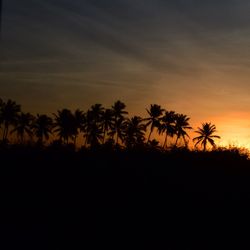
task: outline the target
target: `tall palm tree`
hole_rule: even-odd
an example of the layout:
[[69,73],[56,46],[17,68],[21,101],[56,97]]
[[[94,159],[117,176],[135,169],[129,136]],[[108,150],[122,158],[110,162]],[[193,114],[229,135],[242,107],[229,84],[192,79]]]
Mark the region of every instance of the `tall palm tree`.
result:
[[119,100],[117,101],[116,101],[112,107],[112,109],[114,113],[115,118],[119,118],[123,117],[129,113],[126,110],[125,112],[126,105],[122,102]]
[[2,103],[0,112],[0,116],[2,121],[3,127],[3,134],[2,138],[5,143],[8,139],[9,130],[10,126],[15,125],[18,115],[21,110],[21,106],[17,104],[16,103],[16,102],[9,99],[6,103],[4,102]]
[[177,146],[178,140],[182,137],[185,144],[186,147],[187,145],[186,137],[190,138],[186,131],[188,129],[192,129],[192,128],[189,123],[190,118],[185,115],[181,114],[176,114],[175,119],[175,129],[177,138],[176,139],[175,146]]
[[125,135],[126,121],[127,120],[123,117],[121,117],[116,120],[115,121],[114,125],[113,130],[110,131],[109,134],[112,138],[113,140],[114,136],[115,134],[116,136],[116,145],[120,144],[119,143],[119,139],[120,140],[122,144],[123,143]]
[[86,112],[84,125],[82,129],[82,132],[84,132],[85,144],[86,147],[88,143],[91,147],[101,143],[99,142],[102,141],[103,141],[103,131],[101,121],[101,108],[97,113],[97,109],[93,109],[94,106],[92,106],[92,108]]
[[86,147],[88,143],[88,138],[92,124],[94,123],[92,113],[90,110],[88,110],[85,115],[84,118],[85,119],[83,125],[81,129],[81,132],[83,132],[83,136],[85,139],[85,141],[84,146]]
[[144,142],[145,139],[144,134],[145,136],[146,126],[143,122],[144,120],[140,117],[139,116],[135,116],[130,119],[127,119],[124,124],[125,126],[125,140],[127,147],[133,147]]
[[16,133],[19,140],[21,144],[23,144],[25,135],[26,134],[30,137],[32,137],[33,133],[32,128],[32,123],[34,119],[34,116],[29,113],[25,113],[21,112],[21,114],[17,116],[17,119],[16,124],[14,128],[11,132],[11,134],[14,133]]
[[88,143],[91,146],[89,147],[93,147],[100,144],[101,141],[103,141],[103,132],[102,127],[100,121],[100,115],[102,114],[95,112],[92,107],[91,109],[87,111],[85,118],[85,120],[84,125],[82,131],[84,132],[85,144],[86,147]]
[[85,120],[85,116],[84,112],[78,109],[74,112],[75,125],[74,124],[75,128],[74,141],[74,145],[76,148],[76,142],[78,134],[81,132],[84,126]]
[[149,117],[144,120],[147,121],[148,121],[146,125],[146,126],[150,126],[150,131],[147,142],[151,141],[150,140],[151,135],[155,127],[156,128],[160,128],[160,120],[163,113],[164,109],[162,109],[160,105],[154,104],[152,105],[151,103],[149,111],[147,108],[146,110],[149,116]]
[[37,116],[34,121],[33,126],[32,125],[34,133],[38,139],[38,143],[41,145],[43,145],[44,139],[43,141],[44,137],[47,141],[49,139],[49,135],[52,133],[53,121],[51,118],[46,115],[41,115],[37,114]]
[[213,134],[217,132],[216,130],[216,126],[210,123],[209,123],[205,122],[207,123],[202,123],[202,128],[198,127],[198,130],[196,131],[194,131],[200,135],[196,137],[193,140],[193,141],[197,141],[195,145],[196,147],[200,142],[203,147],[203,150],[206,151],[207,143],[209,142],[213,147],[216,145],[213,139],[213,138],[217,138],[220,139],[220,136],[216,135]]
[[102,105],[103,104],[95,104],[93,105],[92,105],[90,109],[92,118],[93,119],[95,123],[100,123],[102,118],[103,113],[105,109],[104,108]]
[[165,111],[165,112],[162,118],[161,117],[160,131],[161,133],[165,133],[165,139],[162,147],[164,150],[167,146],[167,140],[168,136],[173,137],[175,133],[175,123],[176,115],[174,111]]
[[113,131],[109,134],[111,134],[113,138],[116,134],[116,143],[117,145],[119,141],[119,137],[122,141],[123,139],[123,132],[122,130],[124,127],[125,116],[129,113],[126,110],[125,112],[126,105],[122,102],[119,100],[117,101],[116,101],[112,107],[113,112],[114,116],[114,124]]
[[105,143],[106,135],[110,131],[114,128],[114,113],[112,109],[106,109],[102,114],[101,124],[103,131],[103,144]]
[[54,128],[55,126],[54,133],[55,131],[58,135],[61,142],[62,141],[66,144],[68,144],[70,139],[74,140],[74,136],[77,134],[77,130],[76,121],[74,116],[71,111],[67,109],[62,109],[64,110],[59,110],[58,109],[57,114],[54,114],[55,118]]
[[101,141],[103,141],[103,132],[101,127],[97,124],[96,123],[92,123],[88,128],[87,131],[84,135],[86,142],[85,140],[85,145],[88,144],[91,146],[89,147],[94,147],[100,144]]

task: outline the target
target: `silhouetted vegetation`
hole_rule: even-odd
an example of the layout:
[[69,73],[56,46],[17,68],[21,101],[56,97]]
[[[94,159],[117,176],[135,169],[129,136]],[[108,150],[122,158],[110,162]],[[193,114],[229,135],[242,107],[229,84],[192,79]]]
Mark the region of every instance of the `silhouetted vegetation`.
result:
[[199,134],[199,136],[194,138],[193,141],[197,141],[195,145],[196,147],[200,142],[202,146],[203,144],[203,150],[206,151],[206,147],[208,142],[213,146],[215,146],[215,142],[214,142],[213,138],[217,138],[220,139],[220,136],[214,135],[214,134],[216,131],[216,126],[211,124],[212,123],[203,123],[202,126],[202,128],[198,128],[197,132],[196,130],[195,132]]
[[[107,144],[116,148],[134,148],[138,146],[146,148],[156,146],[154,149],[169,150],[175,147],[188,147],[188,140],[189,136],[188,131],[192,129],[189,123],[190,118],[186,115],[166,110],[159,105],[155,104],[151,104],[149,109],[146,109],[148,116],[144,118],[139,116],[129,117],[125,104],[121,101],[117,101],[109,108],[104,108],[101,103],[93,105],[85,112],[79,109],[72,111],[66,108],[58,111],[51,116],[44,114],[38,114],[34,116],[29,113],[25,113],[21,110],[21,106],[10,100],[5,101],[1,100],[0,105],[0,122],[2,137],[2,144],[8,145],[13,144],[28,144],[32,145],[36,144],[46,146],[58,144],[63,145],[68,145],[72,144],[75,148],[89,148],[101,146]],[[207,148],[207,141],[215,148],[215,142],[211,138],[221,138],[213,135],[214,129],[212,123],[204,123],[202,129],[198,128],[198,133],[205,137],[201,143],[205,151]],[[200,136],[196,145],[200,143],[201,138]],[[11,140],[9,135],[12,135]]]
[[[203,233],[209,226],[213,226],[213,231],[220,233],[221,228],[213,225],[220,221],[228,237],[232,223],[238,228],[237,221],[232,222],[234,212],[244,221],[244,211],[248,211],[250,203],[250,163],[247,150],[232,147],[207,149],[207,142],[215,146],[213,138],[217,138],[215,125],[204,123],[196,132],[200,135],[193,140],[202,145],[202,150],[190,149],[187,142],[191,128],[188,116],[165,110],[160,105],[151,105],[145,118],[137,116],[129,117],[124,103],[118,101],[110,108],[105,108],[100,104],[93,105],[85,113],[79,109],[72,111],[65,109],[59,110],[51,116],[43,114],[32,115],[28,113],[23,113],[19,105],[10,100],[6,102],[1,101],[0,117],[1,121],[2,143],[0,149],[1,166],[0,171],[0,181],[3,192],[2,201],[6,223],[36,224],[40,228],[51,227],[51,219],[54,224],[53,238],[62,237],[61,231],[67,232],[67,236],[76,239],[77,235],[85,242],[90,242],[93,247],[97,245],[116,244],[129,247],[133,239],[145,243],[154,249],[164,242],[156,240],[163,234],[170,249],[179,245],[188,248],[194,244],[199,245],[203,249],[211,249],[208,235]],[[70,240],[71,249],[77,249],[71,245],[78,241]],[[161,136],[163,143],[158,142]],[[79,146],[76,150],[77,140]]]

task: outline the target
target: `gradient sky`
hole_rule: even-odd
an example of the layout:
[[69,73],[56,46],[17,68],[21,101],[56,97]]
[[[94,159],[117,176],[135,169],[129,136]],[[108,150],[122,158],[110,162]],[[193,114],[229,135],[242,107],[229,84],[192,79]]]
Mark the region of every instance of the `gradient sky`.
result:
[[61,108],[79,108],[86,110],[91,104],[98,103],[109,106],[117,99],[124,101],[131,114],[146,115],[145,108],[152,103],[160,104],[167,109],[186,114],[191,117],[191,124],[194,128],[202,122],[210,121],[216,124],[219,133],[222,137],[221,144],[231,144],[250,146],[250,1],[244,0],[98,0],[3,0],[2,27],[0,61],[0,95],[3,99],[10,98],[20,103],[25,111],[51,113]]

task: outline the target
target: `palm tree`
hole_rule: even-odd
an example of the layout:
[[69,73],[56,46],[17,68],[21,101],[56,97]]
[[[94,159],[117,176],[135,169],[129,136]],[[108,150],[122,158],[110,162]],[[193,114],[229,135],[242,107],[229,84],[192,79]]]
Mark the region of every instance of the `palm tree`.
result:
[[97,123],[101,122],[101,120],[104,110],[104,106],[103,108],[102,104],[94,104],[96,105],[92,105],[90,109],[92,118],[93,119],[95,123]]
[[[91,147],[96,145],[100,143],[100,141],[103,141],[103,130],[101,124],[101,109],[98,110],[93,107],[97,107],[97,105],[93,105],[90,110],[88,110],[85,116],[85,120],[84,125],[82,129],[82,132],[84,132],[85,143],[85,147],[89,143]],[[101,105],[99,106],[100,108],[101,106]]]
[[161,118],[160,131],[161,133],[165,133],[165,139],[162,148],[165,149],[167,145],[167,140],[168,136],[173,137],[175,133],[175,123],[176,115],[174,111],[165,111],[165,113],[163,117]]
[[165,109],[162,109],[160,105],[154,104],[152,105],[151,103],[149,111],[148,109],[146,109],[148,114],[149,114],[149,117],[144,120],[148,121],[149,122],[145,125],[148,126],[150,126],[150,131],[147,142],[151,141],[150,140],[151,135],[154,129],[155,128],[159,128],[160,126],[160,119],[164,110]]
[[113,140],[114,136],[115,134],[116,136],[116,145],[120,144],[119,143],[119,138],[122,143],[123,143],[125,136],[126,120],[124,117],[121,117],[116,120],[115,121],[114,125],[113,130],[112,129],[109,133],[109,136],[110,134]]
[[104,145],[105,141],[106,134],[114,128],[114,113],[112,109],[107,109],[102,113],[101,124],[103,131],[103,143]]
[[146,126],[143,122],[144,120],[140,117],[139,116],[135,116],[130,119],[127,119],[124,124],[125,126],[125,137],[126,145],[129,147],[133,147],[144,142],[145,139],[144,134],[145,136]]
[[210,123],[202,123],[202,128],[198,127],[198,130],[196,131],[194,131],[200,135],[196,137],[192,140],[195,141],[197,141],[195,145],[196,147],[200,142],[202,146],[203,144],[203,150],[206,151],[206,148],[208,141],[213,147],[216,146],[214,141],[213,138],[217,138],[220,139],[220,136],[216,135],[213,134],[218,131],[216,131],[216,126]]
[[186,147],[187,145],[186,137],[190,138],[189,137],[189,136],[185,130],[189,129],[193,129],[192,128],[189,124],[189,122],[190,118],[185,115],[181,114],[176,114],[175,119],[175,129],[177,137],[176,139],[175,146],[177,146],[178,140],[182,137]]
[[57,114],[54,114],[55,118],[54,128],[55,127],[54,131],[58,134],[60,141],[64,140],[62,141],[66,144],[70,143],[69,142],[69,139],[73,139],[74,141],[74,137],[77,133],[77,130],[76,121],[74,116],[71,111],[67,109],[62,109],[64,110],[59,110],[58,109]]
[[122,141],[123,139],[123,133],[122,129],[124,128],[125,115],[129,113],[126,110],[125,112],[126,105],[122,102],[118,100],[119,101],[116,101],[112,107],[113,112],[114,116],[114,124],[113,131],[109,134],[111,134],[113,138],[116,134],[116,143],[117,145],[119,141],[119,137]]
[[75,127],[74,141],[74,145],[76,148],[76,142],[78,134],[81,132],[84,126],[85,120],[85,116],[84,112],[78,109],[74,112],[75,125],[76,129]]
[[4,142],[6,142],[8,138],[9,128],[11,125],[15,125],[18,115],[21,110],[21,106],[17,104],[16,103],[16,102],[9,99],[6,103],[4,102],[2,102],[0,113],[1,120],[4,127],[3,128],[3,134],[2,138]]
[[100,144],[101,141],[103,141],[103,133],[102,128],[95,123],[92,123],[88,128],[88,132],[84,135],[86,142],[85,144],[89,144],[91,146],[89,147],[94,147]]
[[88,110],[85,115],[84,117],[84,121],[83,125],[81,129],[81,132],[83,132],[83,136],[85,139],[85,144],[84,146],[86,147],[88,143],[88,135],[90,131],[91,125],[93,124],[93,120],[92,113],[90,110]]
[[88,144],[92,147],[100,144],[100,141],[103,141],[103,132],[102,127],[99,121],[100,121],[99,111],[97,116],[97,112],[94,111],[96,110],[90,109],[92,110],[88,110],[86,114],[85,119],[84,125],[82,130],[84,133],[85,142],[85,146]]
[[21,144],[23,144],[24,140],[24,138],[25,134],[26,134],[31,137],[32,137],[33,133],[32,128],[32,123],[34,119],[34,117],[29,113],[25,113],[21,112],[21,114],[17,116],[17,119],[15,127],[11,132],[11,134],[14,133],[16,133],[18,138],[19,138]]
[[47,141],[49,139],[49,135],[52,133],[53,121],[51,118],[46,115],[41,115],[37,114],[37,116],[32,126],[34,133],[38,139],[38,143],[41,145],[43,145],[43,141],[44,137]]

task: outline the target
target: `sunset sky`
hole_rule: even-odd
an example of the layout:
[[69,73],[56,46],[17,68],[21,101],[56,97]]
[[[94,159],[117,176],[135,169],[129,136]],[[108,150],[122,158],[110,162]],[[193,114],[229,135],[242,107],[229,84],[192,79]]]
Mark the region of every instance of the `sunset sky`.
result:
[[221,144],[233,144],[250,147],[250,1],[244,0],[100,0],[3,0],[2,27],[0,55],[0,97],[4,99],[10,98],[20,103],[25,111],[45,113],[50,113],[65,107],[72,109],[80,108],[86,110],[91,104],[101,103],[108,108],[117,98],[127,104],[127,108],[131,115],[138,114],[146,116],[145,108],[154,103],[162,105],[166,109],[186,114],[191,118],[191,125],[195,128],[202,122],[213,122],[222,138]]

